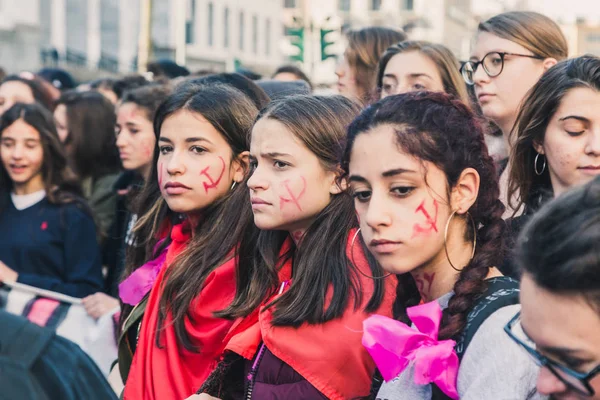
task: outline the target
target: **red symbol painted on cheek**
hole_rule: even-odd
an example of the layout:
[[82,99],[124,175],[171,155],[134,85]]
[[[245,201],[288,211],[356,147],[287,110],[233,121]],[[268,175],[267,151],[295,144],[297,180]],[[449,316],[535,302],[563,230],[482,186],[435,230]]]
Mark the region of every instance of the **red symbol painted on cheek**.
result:
[[424,208],[425,200],[420,204],[415,211],[416,214],[420,212],[426,217],[426,226],[419,224],[414,224],[413,229],[413,233],[412,238],[416,237],[416,236],[429,234],[432,232],[438,232],[437,224],[438,210],[438,204],[435,198],[433,202],[435,209],[435,214],[432,218],[428,211]]
[[303,184],[303,186],[300,192],[296,197],[293,193],[289,186],[289,179],[283,182],[284,186],[290,197],[286,198],[280,195],[280,208],[281,210],[286,203],[291,203],[295,204],[299,211],[302,211],[299,201],[305,192],[306,188],[306,179],[303,177],[301,177]]
[[48,226],[48,224],[45,220],[44,223],[43,221],[40,227],[41,230],[43,231],[47,230]]
[[225,162],[221,156],[217,157],[221,160],[222,164],[222,171],[221,171],[219,176],[216,180],[216,182],[208,173],[208,169],[211,167],[206,167],[205,169],[201,171],[200,175],[202,175],[206,176],[210,183],[204,182],[203,183],[204,188],[206,193],[208,193],[208,190],[212,188],[216,188],[223,176],[226,166]]

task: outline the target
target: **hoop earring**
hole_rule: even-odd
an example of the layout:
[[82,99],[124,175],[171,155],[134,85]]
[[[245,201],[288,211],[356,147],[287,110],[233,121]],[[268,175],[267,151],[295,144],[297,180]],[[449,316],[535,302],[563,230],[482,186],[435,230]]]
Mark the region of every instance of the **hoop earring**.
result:
[[[357,237],[361,230],[361,228],[359,228],[356,232],[351,242],[350,250],[351,252],[351,257],[354,264],[356,265],[356,263],[354,260],[354,256],[353,249],[355,241]],[[378,277],[372,276],[370,276],[364,273],[359,269],[361,268],[357,268],[358,272],[365,277],[376,280],[379,279],[383,279],[388,277],[393,274],[391,272],[383,276]]]
[[546,158],[544,157],[543,161],[543,165],[541,171],[538,171],[538,159],[540,155],[540,153],[537,153],[535,158],[534,161],[534,171],[536,174],[536,175],[540,176],[542,175],[546,168]]
[[237,183],[236,181],[233,181],[232,185],[230,189],[230,191],[234,189]]
[[[456,214],[458,210],[453,211],[448,220],[445,227],[444,238],[444,247],[446,256],[448,261],[453,269],[458,272],[461,272],[462,270],[456,268],[451,261],[447,247],[447,240],[448,230],[450,222]],[[477,241],[477,233],[475,223],[473,218],[468,211],[466,214],[470,219],[473,230],[473,248],[471,256],[469,262],[474,258]]]

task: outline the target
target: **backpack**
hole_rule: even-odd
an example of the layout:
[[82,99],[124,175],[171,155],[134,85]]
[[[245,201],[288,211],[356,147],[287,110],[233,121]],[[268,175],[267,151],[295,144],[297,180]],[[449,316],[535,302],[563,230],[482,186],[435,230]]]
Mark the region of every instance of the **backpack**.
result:
[[117,399],[105,378],[94,362],[75,344],[66,339],[56,335],[53,331],[38,326],[19,316],[0,310],[0,380],[0,400],[29,399],[34,400]]

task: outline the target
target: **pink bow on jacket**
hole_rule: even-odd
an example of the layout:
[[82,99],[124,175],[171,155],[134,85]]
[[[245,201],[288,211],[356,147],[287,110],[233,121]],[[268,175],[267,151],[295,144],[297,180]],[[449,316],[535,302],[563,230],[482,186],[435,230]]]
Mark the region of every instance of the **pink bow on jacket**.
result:
[[448,396],[453,399],[459,399],[456,386],[459,364],[458,358],[454,349],[455,344],[453,340],[438,340],[438,334],[442,316],[442,311],[437,301],[408,308],[406,312],[418,331],[401,322],[379,315],[372,315],[363,322],[364,335],[361,341],[375,362],[385,381],[389,381],[397,376],[406,369],[410,362],[414,362],[414,383],[421,385],[434,383]]
[[[160,271],[166,260],[166,256],[168,251],[168,246],[154,259],[149,261],[137,269],[128,277],[124,281],[119,284],[119,295],[124,304],[125,303],[134,306],[138,304],[151,289]],[[159,246],[163,241],[159,242],[155,248]]]

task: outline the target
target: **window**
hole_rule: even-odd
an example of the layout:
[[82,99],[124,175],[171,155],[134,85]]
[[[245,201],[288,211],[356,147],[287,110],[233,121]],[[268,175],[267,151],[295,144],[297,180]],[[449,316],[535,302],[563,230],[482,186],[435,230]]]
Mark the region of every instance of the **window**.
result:
[[371,10],[376,11],[380,10],[381,8],[381,6],[382,0],[372,0],[370,1],[371,5]]
[[351,10],[351,0],[339,0],[339,2],[338,7],[340,11],[345,11],[347,12]]
[[294,0],[284,0],[284,8],[296,8],[296,1]]
[[270,44],[271,34],[271,23],[270,19],[266,19],[265,30],[265,53],[268,57],[270,54],[270,48],[271,42]]
[[186,44],[191,44],[194,42],[195,32],[194,33],[195,26],[195,22],[196,0],[190,0],[187,2],[186,19],[185,33],[186,37]]
[[243,12],[240,12],[239,17],[239,50],[243,51],[244,49],[244,32],[245,28],[244,23],[245,21]]
[[229,8],[225,8],[224,13],[224,29],[223,44],[224,48],[228,48],[229,46]]
[[252,47],[253,49],[253,53],[256,54],[258,53],[258,17],[254,14],[252,21],[252,38],[253,42]]
[[207,39],[208,45],[212,47],[214,42],[214,6],[212,2],[211,1],[208,5],[208,32]]
[[414,1],[412,0],[404,0],[405,9],[410,11],[414,9]]

